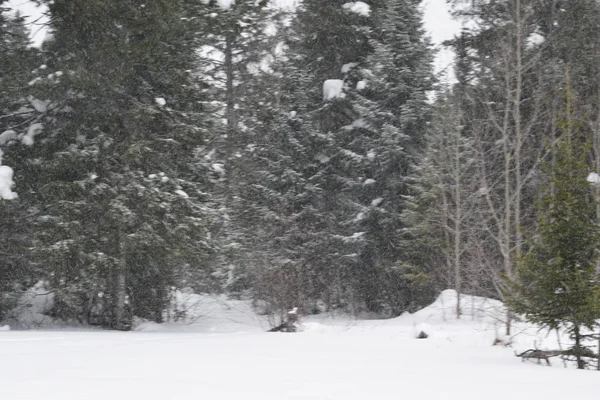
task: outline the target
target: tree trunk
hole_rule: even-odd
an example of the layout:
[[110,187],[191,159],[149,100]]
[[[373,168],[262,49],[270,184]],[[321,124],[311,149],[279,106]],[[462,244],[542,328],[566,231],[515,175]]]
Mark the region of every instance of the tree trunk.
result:
[[515,141],[515,152],[514,156],[515,166],[515,197],[514,201],[515,257],[517,261],[521,258],[523,239],[521,228],[521,208],[522,186],[521,153],[523,145],[523,136],[522,127],[521,108],[523,85],[523,66],[522,51],[524,42],[523,31],[523,22],[521,4],[521,0],[516,0],[516,27],[517,31],[516,60],[516,85],[514,103]]
[[129,330],[129,325],[126,321],[126,276],[125,267],[121,261],[117,267],[114,286],[115,289],[114,300],[113,324],[112,328],[118,330]]
[[580,328],[577,324],[574,327],[574,341],[575,339],[574,351],[576,359],[578,369],[585,369],[585,362],[583,359],[582,354],[581,337]]
[[164,284],[160,278],[159,282],[161,283],[157,287],[157,300],[155,306],[155,323],[164,323],[163,312],[167,305],[165,300],[165,293]]
[[117,250],[117,264],[115,265],[113,289],[113,313],[112,328],[118,330],[130,330],[130,324],[127,320],[126,309],[126,294],[127,282],[126,277],[127,273],[126,268],[125,255],[123,249],[120,232],[116,231],[115,238],[115,247]]
[[[515,255],[514,260],[510,255],[510,238],[511,234],[508,233],[508,249],[509,257],[508,261],[509,267],[506,272],[510,280],[516,279],[516,269],[513,264],[520,259],[521,255],[523,239],[521,228],[521,201],[522,185],[521,154],[523,143],[521,109],[523,77],[523,48],[524,40],[523,36],[524,20],[522,13],[522,7],[521,0],[515,0],[516,44],[515,87],[513,103],[513,113],[515,141],[514,154],[514,172],[515,180],[513,212],[514,223]],[[508,201],[506,205],[508,213],[506,217],[506,231],[511,233],[510,220],[510,192],[506,193]],[[511,310],[507,308],[506,325],[506,335],[511,335],[511,326],[512,314]],[[507,186],[510,187],[510,170],[508,170],[505,178],[508,179]],[[510,168],[510,160],[507,160],[506,168]]]
[[597,370],[600,371],[600,333],[598,336],[598,351],[597,349],[598,357],[597,366]]
[[461,171],[461,142],[460,131],[456,131],[455,144],[455,167],[454,165],[455,173],[455,203],[456,201],[455,218],[454,247],[454,257],[455,289],[457,294],[456,313],[456,318],[460,320],[461,310],[460,304],[461,292],[461,275],[460,271],[461,257],[461,246],[462,224],[462,216]]
[[[513,273],[513,267],[511,255],[511,226],[512,219],[511,184],[511,171],[512,167],[511,156],[509,145],[508,122],[505,126],[503,141],[504,165],[504,198],[505,204],[503,241],[502,245],[503,249],[504,268],[507,279],[512,279]],[[507,307],[506,324],[506,335],[511,335],[511,311]],[[510,96],[510,89],[507,90],[507,95]]]
[[226,33],[225,56],[224,64],[226,76],[226,104],[227,142],[227,157],[228,159],[232,157],[235,146],[237,127],[237,118],[235,106],[236,104],[236,99],[234,91],[235,87],[234,81],[235,79],[235,72],[233,56],[234,34],[230,32]]

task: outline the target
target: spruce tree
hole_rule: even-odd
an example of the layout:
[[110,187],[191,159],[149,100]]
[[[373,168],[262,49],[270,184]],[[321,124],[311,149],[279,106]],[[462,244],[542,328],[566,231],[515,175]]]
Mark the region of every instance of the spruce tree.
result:
[[278,15],[276,10],[265,1],[244,0],[228,3],[210,1],[203,5],[198,4],[197,32],[200,46],[200,73],[206,76],[204,90],[210,101],[209,111],[216,117],[211,133],[211,141],[208,145],[210,161],[221,173],[215,185],[215,197],[220,204],[220,213],[223,217],[222,224],[215,237],[220,249],[216,267],[226,290],[232,294],[239,295],[248,287],[248,261],[249,243],[255,237],[246,238],[240,214],[246,211],[240,194],[250,182],[247,175],[251,169],[249,148],[254,148],[261,135],[265,133],[263,126],[269,105],[276,97],[272,94],[273,87],[269,85],[271,73],[266,67],[279,40],[276,27]]
[[315,0],[306,0],[301,3],[292,25],[294,35],[290,37],[289,43],[290,49],[290,57],[295,59],[296,66],[310,72],[310,85],[316,96],[315,100],[320,100],[322,84],[327,79],[340,79],[344,77],[343,66],[352,63],[362,63],[372,50],[370,41],[371,31],[375,24],[373,17],[374,11],[380,6],[379,2],[369,1],[369,9],[362,13],[354,12],[345,5],[349,2],[342,0],[334,0],[326,2]]
[[[332,96],[324,96],[325,81],[334,80],[339,84],[352,67],[365,60],[370,50],[368,39],[373,21],[369,13],[359,14],[346,8],[343,1],[322,2],[309,0],[302,3],[287,33],[286,52],[279,64],[273,66],[277,83],[276,95],[264,105],[271,111],[260,129],[265,136],[257,141],[250,151],[254,172],[248,177],[252,183],[243,194],[245,204],[249,205],[245,217],[263,219],[264,235],[254,237],[260,243],[251,250],[256,260],[253,276],[257,277],[255,287],[264,287],[270,279],[268,275],[286,274],[290,271],[302,281],[290,293],[295,292],[302,303],[293,306],[308,307],[311,301],[322,300],[330,307],[348,305],[348,296],[343,295],[342,281],[349,263],[356,263],[356,247],[359,236],[342,223],[357,214],[356,207],[344,200],[344,177],[340,175],[333,158],[339,150],[333,136],[341,127],[350,123],[354,117],[349,103],[338,89]],[[293,279],[282,279],[283,284]]]
[[207,287],[208,263],[212,246],[208,230],[212,219],[208,183],[213,172],[205,165],[202,149],[206,124],[199,95],[200,84],[193,74],[196,43],[189,2],[157,0],[143,2],[59,0],[48,3],[54,40],[47,45],[49,74],[40,85],[53,105],[49,116],[44,119],[44,134],[39,146],[33,148],[39,161],[31,172],[39,175],[34,186],[40,210],[33,249],[35,260],[44,264],[51,287],[56,291],[55,313],[59,316],[121,329],[130,329],[133,315],[160,321],[169,301],[171,288],[190,284],[189,276],[206,278],[196,287]]
[[[36,77],[39,58],[38,52],[30,47],[29,33],[20,14],[12,15],[1,5],[6,2],[0,1],[0,53],[2,60],[0,67],[0,240],[3,244],[3,249],[0,255],[0,262],[2,269],[0,276],[0,320],[5,317],[21,293],[35,282],[36,274],[25,255],[29,246],[30,228],[29,220],[30,212],[30,203],[23,182],[24,176],[23,172],[27,167],[25,154],[28,150],[27,142],[28,132],[37,131],[38,122],[45,104],[35,99],[29,83]],[[21,195],[19,199],[17,193]]]
[[409,194],[408,179],[423,150],[425,134],[430,117],[430,107],[427,101],[427,92],[433,89],[432,50],[423,29],[420,2],[401,2],[389,0],[381,3],[379,8],[373,11],[377,24],[370,43],[373,50],[359,70],[352,71],[347,79],[352,89],[349,99],[354,115],[353,121],[335,132],[334,143],[341,149],[333,160],[344,179],[348,203],[360,205],[346,224],[352,226],[353,232],[364,232],[361,238],[362,246],[354,279],[370,310],[386,310],[396,315],[414,304],[416,291],[411,291],[410,284],[403,276],[404,270],[397,266],[407,258],[400,244],[404,224],[401,217],[405,204],[404,197]]
[[596,200],[590,184],[586,179],[589,173],[588,156],[590,152],[589,140],[576,133],[577,123],[568,121],[563,124],[563,136],[554,150],[553,160],[546,163],[544,168],[548,179],[543,196],[538,205],[537,232],[531,239],[529,252],[519,262],[519,282],[511,285],[515,290],[510,302],[515,312],[524,314],[529,321],[551,329],[565,328],[571,335],[574,341],[572,352],[576,359],[578,368],[583,369],[586,364],[584,357],[586,353],[584,328],[594,329],[600,316],[600,286],[595,268],[598,260],[598,245],[600,234],[596,212]]
[[258,137],[255,144],[247,149],[246,153],[252,167],[246,174],[247,185],[241,193],[244,207],[239,216],[242,223],[247,229],[246,244],[251,269],[249,273],[255,297],[268,302],[277,312],[287,312],[290,307],[300,306],[307,309],[311,300],[323,299],[329,306],[340,303],[338,270],[335,263],[340,256],[335,254],[339,247],[329,227],[334,216],[323,211],[321,201],[324,191],[319,180],[327,158],[322,152],[329,140],[310,127],[310,117],[306,111],[309,103],[303,88],[308,79],[304,73],[286,65],[279,72],[285,76],[283,85],[290,84],[290,89],[282,89],[280,103],[288,105],[293,101],[294,109],[271,104],[272,119],[264,124],[264,136]]
[[425,91],[431,88],[431,53],[423,34],[418,3],[372,2],[362,12],[352,9],[344,2],[327,2],[305,1],[292,25],[286,58],[281,69],[281,88],[274,114],[273,131],[259,147],[255,156],[262,174],[254,187],[266,197],[255,194],[247,198],[262,199],[276,228],[269,231],[270,254],[280,260],[276,265],[286,265],[284,272],[298,277],[299,296],[306,302],[321,300],[329,307],[345,307],[351,311],[403,312],[411,301],[406,289],[406,283],[396,265],[402,254],[396,247],[401,224],[400,217],[406,186],[405,178],[421,147],[423,129],[428,119]]

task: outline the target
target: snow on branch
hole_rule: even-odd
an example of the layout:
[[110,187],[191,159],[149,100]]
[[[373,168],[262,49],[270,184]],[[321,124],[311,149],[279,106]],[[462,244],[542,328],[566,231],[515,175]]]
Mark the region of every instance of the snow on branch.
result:
[[594,172],[593,172],[589,174],[587,178],[587,182],[595,184],[600,184],[600,176],[598,173]]
[[371,6],[366,3],[361,1],[357,1],[355,2],[351,2],[345,3],[342,7],[345,9],[365,17],[369,16],[371,12]]
[[323,87],[323,100],[328,101],[332,100],[336,98],[343,98],[346,96],[343,92],[344,85],[344,81],[339,79],[329,79],[324,82]]
[[[12,191],[12,186],[14,185],[13,178],[14,173],[12,167],[0,165],[0,200],[13,200],[18,197],[17,193]],[[0,149],[0,159],[3,152]]]

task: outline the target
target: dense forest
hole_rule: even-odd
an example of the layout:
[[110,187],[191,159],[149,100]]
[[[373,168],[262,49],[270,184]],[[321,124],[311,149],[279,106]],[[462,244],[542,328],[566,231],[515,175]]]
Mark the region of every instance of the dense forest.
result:
[[[576,265],[594,282],[597,234],[600,158],[600,1],[589,0],[449,0],[454,16],[462,22],[462,32],[445,44],[456,53],[453,82],[437,79],[433,67],[435,51],[424,29],[421,0],[303,0],[295,11],[283,10],[264,0],[40,0],[47,6],[48,34],[40,48],[31,46],[29,26],[0,0],[0,319],[8,320],[23,291],[40,284],[54,295],[53,318],[123,330],[130,329],[134,316],[163,323],[174,292],[218,293],[251,300],[264,312],[279,315],[296,306],[305,314],[338,310],[356,315],[396,316],[429,303],[442,289],[511,301],[516,311],[529,312],[523,298],[552,302],[535,296],[536,264],[557,265],[549,250],[566,257],[562,246],[581,250],[574,264],[566,263],[561,273]],[[562,229],[551,229],[561,217],[540,213],[578,206],[563,222]],[[577,299],[598,296],[597,284],[580,288]],[[553,280],[544,293],[556,293]],[[572,192],[567,181],[580,185]]]

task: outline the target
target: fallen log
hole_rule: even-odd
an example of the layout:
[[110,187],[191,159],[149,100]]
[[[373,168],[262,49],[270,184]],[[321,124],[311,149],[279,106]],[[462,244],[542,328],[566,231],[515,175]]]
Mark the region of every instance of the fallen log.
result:
[[537,359],[539,364],[542,360],[546,360],[547,365],[551,365],[550,358],[558,356],[563,355],[564,351],[551,351],[535,349],[529,349],[519,354],[515,352],[516,356],[521,358],[523,362],[527,359]]
[[[519,354],[515,352],[516,356],[521,358],[523,362],[527,359],[537,359],[539,364],[542,360],[546,360],[547,365],[551,365],[550,362],[550,358],[559,356],[564,357],[575,357],[578,355],[576,349],[560,350],[549,350],[529,349]],[[578,350],[581,357],[592,358],[598,358],[598,355],[591,350],[586,348]]]

